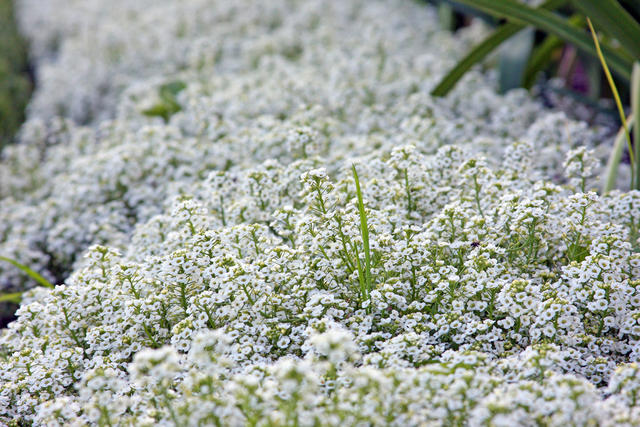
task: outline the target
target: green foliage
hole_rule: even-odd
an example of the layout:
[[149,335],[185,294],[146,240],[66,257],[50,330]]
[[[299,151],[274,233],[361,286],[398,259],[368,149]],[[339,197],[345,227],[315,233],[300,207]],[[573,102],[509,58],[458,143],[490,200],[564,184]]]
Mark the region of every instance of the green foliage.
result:
[[[564,1],[547,1],[536,9],[512,0],[459,0],[458,3],[473,7],[480,11],[508,21],[480,44],[451,71],[431,93],[435,96],[445,96],[467,70],[484,59],[488,54],[528,25],[545,32],[573,45],[596,60],[598,56],[597,51],[587,33],[581,28],[576,28],[571,20],[552,12],[568,3]],[[586,16],[585,12],[590,12],[590,16],[597,24],[602,23],[602,30],[609,39],[615,39],[620,46],[617,46],[609,40],[601,42],[601,47],[613,71],[619,76],[629,82],[634,58],[638,58],[640,48],[636,36],[640,27],[637,21],[614,0],[595,1],[572,1],[571,4],[579,16]]]
[[25,118],[24,112],[30,97],[32,86],[28,73],[27,49],[26,44],[19,34],[15,23],[13,5],[10,0],[0,0],[0,149],[9,142]]
[[587,17],[587,21],[593,38],[594,44],[597,50],[598,57],[606,76],[619,112],[623,130],[627,140],[631,164],[631,187],[634,187],[636,180],[634,175],[636,160],[634,157],[634,152],[623,106],[616,86],[606,61],[602,52],[598,37],[592,24],[591,20]]
[[589,17],[598,29],[618,41],[621,45],[623,49],[623,53],[627,53],[636,58],[640,58],[640,24],[615,0],[572,0],[572,5],[585,16]]
[[[614,144],[609,157],[602,187],[602,192],[606,193],[614,189],[618,172],[619,166],[622,156],[622,154],[626,140],[626,134],[625,129],[621,127],[614,141]],[[629,131],[634,123],[628,118],[626,122],[629,126]]]
[[182,108],[177,101],[177,94],[186,88],[186,84],[181,81],[173,81],[162,85],[159,89],[159,101],[151,107],[143,111],[143,115],[162,117],[167,123],[172,115],[182,110]]
[[[20,270],[34,280],[40,285],[48,288],[53,289],[54,285],[52,284],[46,279],[41,275],[30,268],[8,257],[0,256],[0,261],[8,262]],[[0,294],[0,302],[8,302],[19,303],[21,299],[22,292],[18,292],[16,293]]]
[[365,265],[362,266],[359,256],[357,256],[357,262],[361,291],[363,299],[368,299],[372,289],[371,260],[369,239],[367,218],[364,206],[361,188],[355,165],[352,165],[352,169],[356,187],[357,198],[360,221],[360,230],[364,248]]
[[[443,79],[432,91],[432,95],[437,96],[445,96],[465,74],[468,71],[475,65],[481,62],[492,52],[510,38],[525,28],[524,24],[507,22],[499,27],[488,37],[469,52]],[[547,0],[540,8],[552,10],[566,3],[566,0]]]
[[640,188],[640,160],[640,137],[640,62],[636,61],[634,64],[632,73],[631,94],[631,103],[633,119],[632,123],[635,127],[634,138],[635,147],[634,145],[636,163],[635,168],[635,178],[636,176],[635,188]]
[[[640,164],[637,160],[640,154],[640,66],[636,65],[640,57],[640,8],[634,1],[602,0],[548,0],[537,8],[512,0],[457,0],[449,3],[463,5],[507,22],[498,27],[490,36],[470,51],[441,81],[432,91],[433,96],[444,96],[450,91],[466,72],[497,48],[503,45],[503,54],[500,61],[500,89],[504,91],[520,86],[531,89],[539,72],[551,66],[554,53],[568,44],[578,49],[584,56],[581,61],[589,71],[590,95],[597,97],[601,96],[600,71],[596,66],[600,64],[617,107],[623,129],[619,134],[611,153],[602,188],[605,192],[611,190],[615,184],[619,163],[622,157],[623,142],[626,137],[631,165],[631,188],[640,189]],[[532,48],[532,35],[522,32],[527,26],[547,34]],[[632,112],[628,125],[620,93],[629,93]],[[612,73],[622,80],[623,90],[619,92]],[[629,128],[635,123],[634,143],[632,143]],[[585,27],[587,23],[591,33],[591,40]]]

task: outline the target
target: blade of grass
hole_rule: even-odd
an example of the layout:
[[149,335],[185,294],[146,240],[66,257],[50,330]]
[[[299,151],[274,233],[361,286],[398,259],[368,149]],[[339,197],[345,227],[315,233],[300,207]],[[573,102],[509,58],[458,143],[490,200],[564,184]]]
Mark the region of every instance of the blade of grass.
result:
[[585,16],[589,16],[602,32],[616,39],[626,51],[636,58],[640,58],[640,24],[615,0],[572,0],[573,7],[582,12]]
[[358,273],[358,277],[360,289],[360,293],[362,302],[368,299],[367,289],[366,282],[365,274],[360,257],[359,250],[358,252],[357,246],[354,246],[355,251],[356,265]]
[[[525,28],[525,25],[514,23],[506,23],[501,26],[482,42],[476,46],[462,59],[447,74],[431,92],[432,96],[445,96],[464,75],[464,74],[476,64],[480,62],[504,42],[520,31]],[[552,10],[558,8],[567,2],[567,0],[548,0],[538,8]]]
[[[513,22],[533,26],[556,36],[572,44],[577,48],[596,57],[597,53],[588,35],[568,24],[566,20],[549,11],[541,9],[535,9],[512,0],[455,0],[461,3],[472,6],[498,17],[505,18]],[[605,43],[601,43],[602,49],[606,54],[612,69],[623,78],[630,80],[632,61],[619,53],[612,47]]]
[[640,62],[636,61],[633,66],[631,88],[631,104],[633,120],[631,123],[635,124],[634,137],[636,166],[635,173],[636,180],[635,185],[635,189],[640,189],[640,161],[638,161],[640,158]]
[[597,52],[599,58],[612,91],[618,110],[624,131],[627,139],[630,159],[631,160],[632,174],[632,183],[631,187],[633,188],[635,181],[634,177],[636,164],[632,145],[625,114],[620,97],[606,61],[602,52],[597,35],[589,17],[587,17],[587,22],[592,35]]
[[361,188],[355,165],[352,165],[352,169],[355,181],[358,205],[358,209],[360,218],[360,229],[363,242],[365,259],[365,264],[364,268],[367,297],[369,296],[372,289],[371,262],[369,239],[368,227],[366,214],[364,206]]
[[19,269],[41,285],[45,287],[53,289],[54,285],[52,284],[42,276],[25,265],[21,264],[14,260],[0,255],[0,261],[4,261],[9,263]]
[[11,293],[0,295],[0,302],[8,302],[18,304],[21,302],[23,292],[18,292],[14,293]]
[[[605,194],[614,189],[617,179],[619,166],[626,141],[625,129],[621,127],[618,132],[615,139],[614,145],[608,160],[605,172],[605,178],[602,187],[602,193]],[[630,130],[633,126],[633,121],[631,115],[627,120]]]

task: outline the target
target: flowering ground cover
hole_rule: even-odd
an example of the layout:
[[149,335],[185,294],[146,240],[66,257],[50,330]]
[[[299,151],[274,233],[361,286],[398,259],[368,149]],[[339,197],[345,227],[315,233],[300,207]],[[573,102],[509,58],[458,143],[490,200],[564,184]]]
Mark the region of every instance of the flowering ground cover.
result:
[[[427,93],[484,30],[479,24],[452,35],[439,29],[435,10],[408,0],[297,1],[19,0],[19,18],[38,70],[38,86],[17,143],[4,149],[0,163],[0,251],[58,284],[53,290],[37,287],[25,293],[16,318],[0,337],[0,421],[20,425],[640,425],[640,191],[594,193],[610,143],[598,130],[546,109],[522,90],[497,96],[493,76],[471,72],[448,98],[434,99]],[[1,264],[0,287],[5,292],[25,290],[34,284],[10,264]],[[628,182],[628,166],[621,165],[621,182]]]

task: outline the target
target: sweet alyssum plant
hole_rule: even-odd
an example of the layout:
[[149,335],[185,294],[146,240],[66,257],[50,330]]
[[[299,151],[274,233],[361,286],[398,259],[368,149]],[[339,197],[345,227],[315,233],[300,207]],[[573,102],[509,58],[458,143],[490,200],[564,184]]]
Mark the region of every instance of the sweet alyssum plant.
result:
[[[592,191],[605,159],[597,130],[544,109],[521,91],[498,97],[490,77],[473,74],[448,99],[436,100],[426,94],[453,59],[483,29],[474,27],[454,38],[436,28],[432,10],[404,1],[295,2],[121,1],[83,3],[85,13],[77,16],[66,0],[47,0],[46,7],[23,8],[21,15],[37,53],[47,57],[50,41],[60,38],[59,57],[47,70],[20,143],[4,152],[0,170],[0,252],[62,284],[52,289],[37,286],[24,294],[16,319],[0,336],[0,419],[4,424],[65,425],[638,425],[640,310],[640,193],[615,191],[601,196]],[[171,82],[184,82],[161,115],[148,114]],[[25,289],[25,281],[10,264],[0,275],[3,289]],[[42,166],[33,168],[32,156],[43,156]],[[91,57],[91,74],[79,64]],[[50,118],[56,109],[65,117]]]
[[[631,423],[637,418],[633,393],[640,327],[640,256],[636,251],[640,195],[634,192],[600,197],[593,193],[570,193],[550,183],[526,180],[524,171],[497,174],[478,158],[469,158],[451,146],[427,157],[408,145],[359,165],[357,175],[348,167],[332,179],[324,169],[313,168],[313,160],[300,160],[286,167],[274,163],[246,171],[228,171],[221,189],[219,172],[174,203],[173,209],[138,228],[126,254],[98,246],[89,250],[85,264],[63,286],[34,294],[1,340],[7,354],[2,366],[6,417],[30,417],[38,423],[156,424],[299,424],[462,422],[473,424],[540,421],[556,425],[562,422]],[[369,246],[371,291],[363,295],[362,281],[366,284],[366,240]],[[446,195],[424,204],[435,186],[450,188]],[[222,225],[221,195],[226,225]]]

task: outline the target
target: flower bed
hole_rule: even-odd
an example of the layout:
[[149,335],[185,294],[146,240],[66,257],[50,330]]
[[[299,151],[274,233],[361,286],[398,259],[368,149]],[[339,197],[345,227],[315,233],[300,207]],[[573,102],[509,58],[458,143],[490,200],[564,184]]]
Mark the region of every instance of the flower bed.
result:
[[[21,22],[32,43],[41,81],[17,145],[5,149],[0,167],[0,254],[9,255],[60,284],[53,290],[38,288],[27,293],[14,322],[1,335],[0,419],[44,424],[225,425],[414,425],[639,424],[640,319],[640,192],[591,193],[608,148],[599,131],[543,108],[523,91],[497,96],[491,76],[473,73],[447,99],[434,99],[426,94],[483,29],[475,25],[454,37],[438,29],[433,9],[404,0],[384,1],[104,1],[21,0]],[[0,287],[17,291],[32,285],[11,266],[0,265]]]

